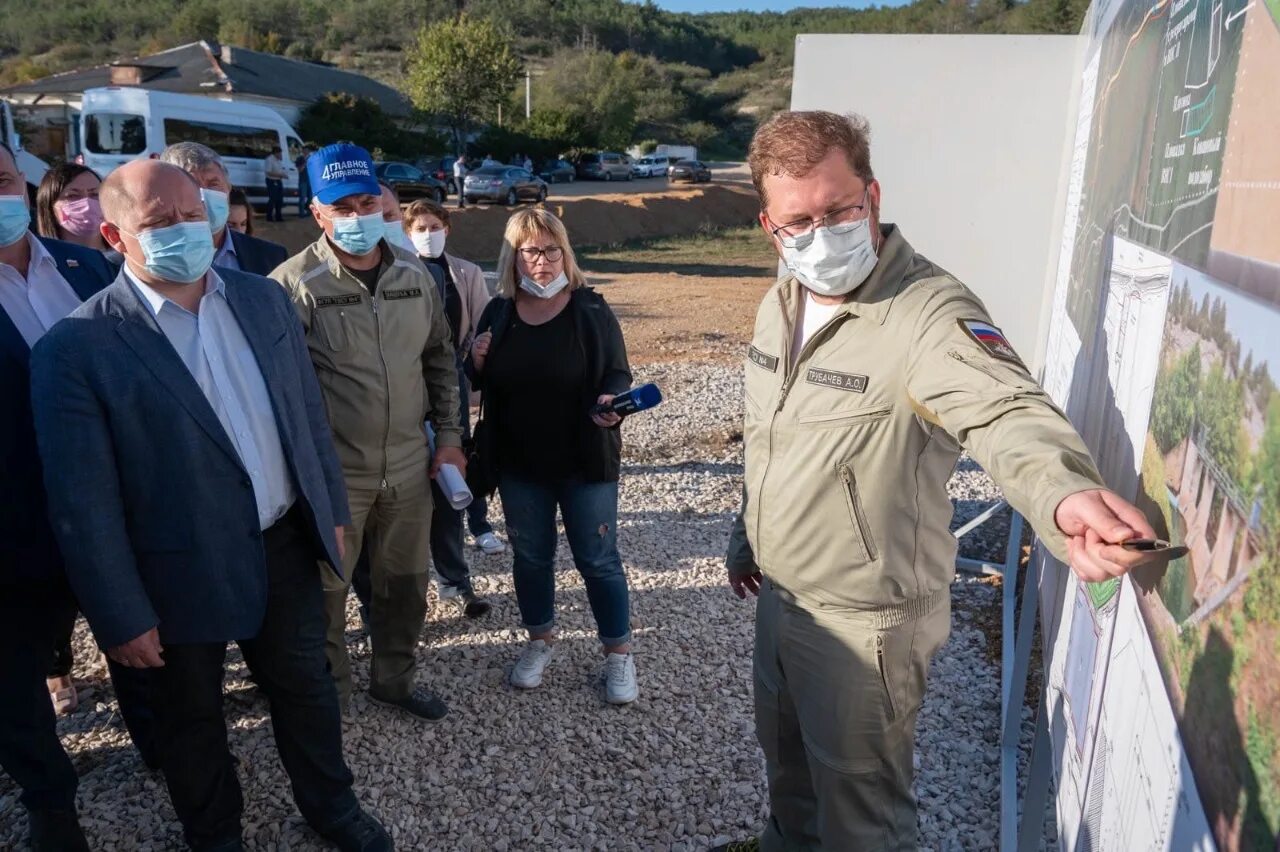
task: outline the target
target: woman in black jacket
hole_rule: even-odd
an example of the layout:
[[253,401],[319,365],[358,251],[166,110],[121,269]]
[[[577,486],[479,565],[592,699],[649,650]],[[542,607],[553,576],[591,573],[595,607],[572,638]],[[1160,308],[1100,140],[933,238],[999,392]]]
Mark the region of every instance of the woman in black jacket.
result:
[[513,686],[529,689],[539,686],[554,649],[554,566],[557,543],[556,510],[559,506],[577,569],[581,573],[606,657],[606,700],[619,705],[634,701],[638,692],[631,646],[628,586],[616,544],[617,511],[621,448],[618,415],[593,413],[592,409],[630,388],[631,376],[620,326],[603,298],[585,286],[562,223],[547,210],[534,208],[517,211],[508,222],[498,268],[498,295],[484,310],[468,364],[474,385],[482,391],[486,425],[479,453],[496,475],[513,552],[516,597],[530,640],[510,675]]

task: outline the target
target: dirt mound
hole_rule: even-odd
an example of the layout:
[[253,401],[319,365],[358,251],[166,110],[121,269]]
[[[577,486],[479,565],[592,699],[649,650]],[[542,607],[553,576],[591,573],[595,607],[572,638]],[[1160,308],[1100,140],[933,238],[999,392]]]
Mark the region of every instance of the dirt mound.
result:
[[[568,198],[550,198],[545,205],[564,221],[574,246],[613,245],[637,239],[692,234],[716,228],[745,225],[753,222],[758,210],[757,195],[747,187],[714,185],[672,187],[659,192],[606,194]],[[450,209],[453,216],[449,249],[460,256],[490,264],[497,258],[505,225],[512,209],[498,206],[471,207],[464,210]],[[316,238],[318,231],[312,219],[291,219],[282,223],[255,221],[256,235],[281,243],[294,254]]]

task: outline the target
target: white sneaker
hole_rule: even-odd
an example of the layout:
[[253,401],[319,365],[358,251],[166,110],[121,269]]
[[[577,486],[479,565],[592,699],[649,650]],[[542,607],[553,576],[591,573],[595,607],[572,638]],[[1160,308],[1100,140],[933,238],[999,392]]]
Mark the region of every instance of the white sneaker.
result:
[[638,696],[638,687],[632,653],[625,654],[609,654],[606,659],[604,674],[607,701],[612,704],[621,705],[634,702]]
[[492,532],[487,532],[475,538],[475,545],[486,554],[493,555],[503,553],[506,548],[505,544]]
[[554,653],[554,647],[543,640],[535,640],[528,643],[512,671],[510,681],[513,686],[522,689],[533,689],[541,685],[543,678],[543,674]]

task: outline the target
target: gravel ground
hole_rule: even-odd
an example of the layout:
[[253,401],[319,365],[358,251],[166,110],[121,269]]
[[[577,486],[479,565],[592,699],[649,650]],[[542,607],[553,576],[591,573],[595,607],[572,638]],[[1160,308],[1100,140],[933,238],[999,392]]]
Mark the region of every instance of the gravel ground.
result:
[[[401,849],[518,850],[693,850],[756,833],[767,813],[762,760],[753,735],[750,670],[753,605],[736,600],[725,587],[721,559],[741,489],[741,369],[683,363],[648,366],[638,378],[660,382],[668,399],[659,413],[630,422],[619,521],[620,545],[631,583],[640,701],[622,710],[604,704],[598,680],[601,662],[582,584],[561,544],[558,605],[562,642],[542,689],[519,694],[505,683],[521,643],[507,555],[485,556],[469,548],[479,591],[495,603],[493,614],[477,624],[434,602],[422,642],[420,678],[448,698],[453,714],[433,727],[416,724],[364,700],[369,648],[352,606],[349,621],[358,692],[345,728],[345,745],[360,799],[390,826]],[[919,726],[918,773],[923,847],[931,849],[994,849],[998,826],[999,586],[964,579],[956,583],[952,638],[935,661]],[[80,799],[84,825],[95,850],[178,849],[182,838],[161,778],[146,771],[129,744],[101,665],[82,623],[77,634],[77,678],[84,688],[80,711],[60,722],[60,731],[81,776]],[[272,742],[265,703],[245,680],[246,670],[233,650],[226,685],[231,747],[241,762],[247,846],[253,849],[323,849],[297,815]],[[966,460],[951,484],[961,517],[971,517],[1000,495],[989,479]],[[14,848],[26,831],[14,784],[0,775],[0,849]],[[999,537],[986,532],[964,542],[965,556],[1003,558]]]

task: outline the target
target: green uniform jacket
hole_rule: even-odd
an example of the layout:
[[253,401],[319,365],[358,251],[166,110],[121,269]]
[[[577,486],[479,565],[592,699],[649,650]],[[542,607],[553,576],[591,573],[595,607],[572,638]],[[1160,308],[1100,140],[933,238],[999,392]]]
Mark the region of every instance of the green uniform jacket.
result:
[[397,486],[422,471],[429,456],[424,421],[432,421],[439,446],[461,447],[459,393],[454,348],[437,287],[427,270],[413,254],[381,241],[383,269],[374,295],[338,261],[324,235],[272,272],[271,276],[287,288],[304,326],[310,353],[325,399],[336,446],[349,488],[372,489]]
[[758,570],[799,599],[860,609],[899,604],[933,593],[952,581],[958,544],[948,529],[953,511],[946,487],[963,446],[996,479],[1011,504],[1028,519],[1055,555],[1065,559],[1065,540],[1053,518],[1059,502],[1075,492],[1101,487],[1102,481],[1082,440],[1000,336],[981,333],[990,318],[980,300],[958,281],[912,250],[895,226],[886,225],[877,267],[791,362],[792,339],[802,287],[792,275],[777,282],[760,307],[745,369],[745,494],[726,558],[731,575],[741,576]]

